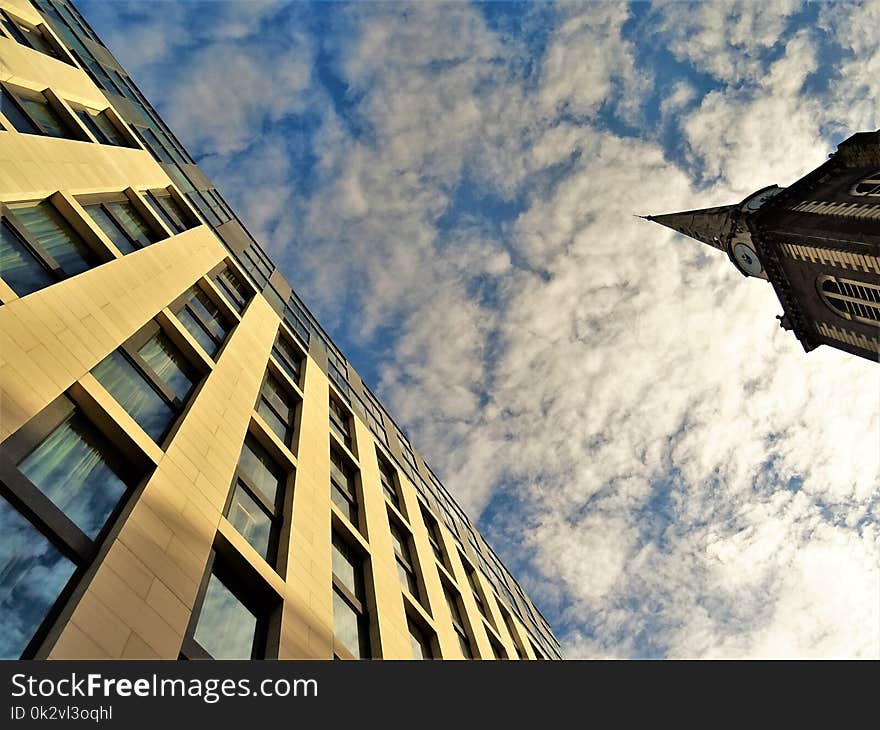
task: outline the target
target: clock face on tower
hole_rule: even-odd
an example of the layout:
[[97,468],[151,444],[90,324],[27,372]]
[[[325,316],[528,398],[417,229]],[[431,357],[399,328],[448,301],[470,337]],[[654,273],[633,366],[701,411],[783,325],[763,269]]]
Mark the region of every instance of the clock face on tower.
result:
[[762,273],[763,268],[756,252],[747,243],[737,242],[733,248],[733,256],[738,266],[746,273],[753,276],[758,276]]

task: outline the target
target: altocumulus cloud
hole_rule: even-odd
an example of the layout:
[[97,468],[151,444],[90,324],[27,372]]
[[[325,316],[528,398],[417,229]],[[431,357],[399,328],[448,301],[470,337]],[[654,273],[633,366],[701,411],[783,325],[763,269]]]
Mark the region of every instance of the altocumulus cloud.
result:
[[880,3],[522,4],[367,4],[318,6],[247,3],[165,4],[161,13],[145,13],[143,4],[83,4],[88,16],[331,330],[516,573],[556,628],[569,656],[876,657],[880,654],[880,583],[877,522],[880,382],[874,366],[826,348],[807,355],[772,319],[779,307],[766,283],[741,278],[724,258],[631,215],[731,202],[768,183],[787,184],[819,164],[846,134],[878,127]]

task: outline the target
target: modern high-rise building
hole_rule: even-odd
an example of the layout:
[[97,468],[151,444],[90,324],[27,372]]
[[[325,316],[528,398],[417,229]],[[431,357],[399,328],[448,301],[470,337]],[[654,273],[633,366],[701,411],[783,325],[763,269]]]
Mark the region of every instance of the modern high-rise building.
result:
[[0,441],[0,656],[50,658],[559,658],[561,652],[547,622],[282,275],[72,4],[61,0],[0,0]]
[[755,192],[739,204],[647,217],[651,220],[725,252],[742,275],[761,278],[771,283],[784,311],[778,318],[782,327],[793,332],[807,352],[823,344],[875,361],[880,357],[880,203],[880,130],[855,134],[839,145],[837,152],[818,168],[785,189],[774,185]]

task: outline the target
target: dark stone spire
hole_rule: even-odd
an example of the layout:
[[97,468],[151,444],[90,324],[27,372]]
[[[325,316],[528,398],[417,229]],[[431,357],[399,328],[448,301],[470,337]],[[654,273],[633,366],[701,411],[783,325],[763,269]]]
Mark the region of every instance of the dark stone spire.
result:
[[727,236],[732,232],[734,223],[733,214],[740,207],[737,205],[729,205],[646,217],[645,219],[658,223],[690,237],[724,251],[724,242]]

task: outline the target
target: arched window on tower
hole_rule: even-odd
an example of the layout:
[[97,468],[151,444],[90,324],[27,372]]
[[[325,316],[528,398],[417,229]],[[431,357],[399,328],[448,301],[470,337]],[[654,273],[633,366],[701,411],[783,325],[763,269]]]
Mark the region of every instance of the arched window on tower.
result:
[[880,286],[864,282],[828,276],[822,276],[817,281],[817,287],[825,303],[837,314],[845,318],[873,325],[880,326]]
[[873,196],[880,197],[880,170],[872,175],[859,181],[852,189],[851,194],[857,196]]

